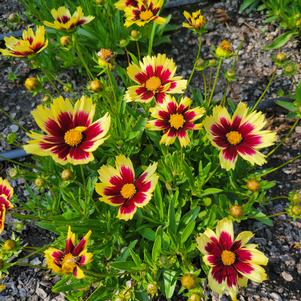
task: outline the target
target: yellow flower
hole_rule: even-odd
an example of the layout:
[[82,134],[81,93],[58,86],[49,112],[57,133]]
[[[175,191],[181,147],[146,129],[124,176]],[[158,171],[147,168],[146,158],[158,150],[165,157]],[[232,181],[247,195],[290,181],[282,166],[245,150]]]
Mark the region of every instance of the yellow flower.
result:
[[183,27],[199,31],[201,29],[203,29],[206,23],[206,20],[204,16],[202,15],[201,10],[197,10],[199,11],[196,11],[191,14],[185,10],[183,14],[187,21],[182,23]]
[[4,38],[6,49],[0,49],[0,53],[6,56],[21,57],[26,57],[40,52],[47,47],[48,41],[45,37],[45,30],[44,26],[37,26],[35,34],[31,28],[23,31],[22,35],[22,39],[18,39],[14,37],[6,37]]
[[29,91],[33,91],[36,90],[39,85],[39,80],[35,77],[29,77],[25,80],[24,84],[25,88]]
[[9,182],[5,179],[3,180],[0,176],[0,235],[4,228],[4,223],[7,210],[11,209],[14,207],[10,201],[13,195],[13,189]]
[[232,44],[227,40],[223,40],[218,46],[216,49],[215,53],[218,58],[227,58],[233,55],[234,52]]
[[135,0],[120,0],[118,1],[114,4],[115,6],[118,10],[125,10],[126,7],[131,7],[129,6],[136,7],[138,6],[138,2]]
[[76,11],[74,12],[72,16],[71,15],[70,11],[66,7],[62,6],[57,9],[53,9],[51,10],[51,14],[54,18],[54,22],[53,23],[46,21],[42,22],[47,26],[59,30],[65,30],[67,31],[75,29],[78,26],[86,24],[92,21],[95,17],[93,16],[84,16],[83,12],[81,7],[77,7]]
[[158,15],[159,12],[163,5],[164,0],[138,0],[137,6],[127,6],[124,8],[125,16],[126,20],[124,26],[129,27],[134,24],[135,24],[139,26],[143,26],[148,23],[152,21],[153,21],[158,24],[162,24],[165,23],[166,19],[159,16]]
[[113,68],[113,64],[111,62],[114,55],[112,51],[109,49],[102,48],[97,54],[98,58],[98,65],[102,68],[107,68],[111,69]]

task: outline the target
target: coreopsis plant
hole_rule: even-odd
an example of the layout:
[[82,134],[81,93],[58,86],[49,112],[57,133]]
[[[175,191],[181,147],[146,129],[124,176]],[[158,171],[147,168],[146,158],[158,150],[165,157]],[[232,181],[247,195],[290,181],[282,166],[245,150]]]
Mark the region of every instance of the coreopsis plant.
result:
[[45,37],[45,30],[44,26],[37,26],[35,33],[32,28],[28,28],[28,29],[23,31],[22,35],[22,39],[18,39],[14,37],[6,37],[4,38],[6,49],[0,49],[0,53],[5,56],[22,57],[27,57],[38,53],[44,50],[48,46],[48,41]]
[[232,45],[231,42],[225,39],[221,41],[215,51],[216,56],[219,58],[228,58],[234,54],[234,50]]
[[6,211],[13,208],[14,207],[10,201],[13,195],[13,189],[9,182],[7,180],[0,177],[0,235],[4,228],[4,225],[6,213]]
[[204,29],[204,27],[206,24],[206,20],[204,16],[201,11],[202,10],[197,10],[191,14],[185,10],[183,14],[187,22],[183,22],[182,25],[183,27],[194,30],[198,32]]

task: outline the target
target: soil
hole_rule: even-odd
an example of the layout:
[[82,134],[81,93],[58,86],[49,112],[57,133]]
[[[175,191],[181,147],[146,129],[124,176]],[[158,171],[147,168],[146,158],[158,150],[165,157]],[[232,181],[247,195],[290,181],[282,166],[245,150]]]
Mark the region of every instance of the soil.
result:
[[[166,11],[162,14],[172,13],[172,23],[181,24],[184,20],[181,12],[185,9],[191,11],[201,7],[208,20],[208,29],[202,49],[202,58],[212,58],[211,47],[224,38],[232,40],[235,50],[242,44],[237,63],[237,81],[229,86],[228,95],[236,101],[242,100],[251,102],[257,99],[267,84],[274,69],[272,61],[273,55],[277,52],[265,52],[261,48],[278,35],[280,31],[278,27],[270,25],[264,23],[264,14],[256,12],[246,16],[238,13],[240,1],[234,0],[229,0],[223,3],[217,2],[212,5],[192,5]],[[239,300],[282,301],[301,301],[301,220],[294,221],[286,215],[273,216],[274,227],[266,226],[258,222],[248,221],[239,225],[239,230],[250,230],[256,233],[255,241],[270,260],[266,270],[270,279],[259,285],[251,283],[239,296]],[[26,141],[25,133],[22,128],[32,129],[34,125],[29,112],[41,102],[40,94],[34,97],[23,88],[24,79],[33,74],[24,61],[8,59],[0,56],[0,107],[5,113],[0,114],[0,151],[6,151],[16,147],[7,144],[6,137],[11,133],[16,133],[21,144]],[[0,294],[0,301],[27,300],[64,300],[64,295],[55,295],[51,293],[51,287],[59,278],[46,270],[23,268],[12,268],[10,275],[2,282],[7,285],[7,289]],[[190,74],[197,50],[197,39],[193,33],[185,29],[179,29],[171,35],[172,41],[171,45],[160,46],[160,50],[165,52],[174,58],[178,66],[178,73],[187,78]],[[275,180],[277,184],[271,191],[271,196],[285,196],[292,190],[301,190],[301,159],[269,176],[270,180]],[[0,27],[1,33],[22,29],[27,22],[20,5],[16,1],[1,0]],[[272,156],[269,162],[270,166],[276,166],[294,157],[301,151],[301,125],[296,130],[279,151]],[[280,75],[272,84],[264,100],[283,95],[287,95],[296,88],[296,84],[301,80],[301,72],[291,79]],[[41,246],[54,240],[52,234],[36,227],[32,224],[27,224],[21,235],[24,242],[34,246]],[[294,120],[288,120],[282,111],[272,107],[269,114],[273,114],[271,121],[271,127],[277,131],[280,137],[284,136]],[[290,42],[282,49],[291,60],[301,64],[300,41],[295,40]],[[269,215],[284,211],[287,205],[285,198],[274,201],[265,207],[265,212]],[[7,18],[11,12],[18,12],[21,17],[21,23],[12,25],[7,22]],[[224,9],[228,18],[227,23],[217,22],[217,9]],[[21,198],[26,198],[23,192],[23,181],[13,181],[14,187]],[[11,235],[13,220],[8,214],[8,227],[0,239],[6,239]],[[7,162],[0,162],[0,176],[5,177],[8,169],[12,165]],[[202,79],[200,74],[196,73],[192,82],[194,87],[198,88],[202,87]],[[217,101],[221,98],[225,80],[217,88],[214,100]],[[43,259],[39,256],[30,260],[37,264],[41,264]],[[217,297],[206,291],[209,297],[217,301]],[[231,67],[230,61],[225,64],[224,71]],[[31,160],[29,158],[23,158],[19,161]],[[179,296],[173,300],[183,300]],[[12,73],[16,75],[11,81]],[[226,296],[221,300],[228,300]]]

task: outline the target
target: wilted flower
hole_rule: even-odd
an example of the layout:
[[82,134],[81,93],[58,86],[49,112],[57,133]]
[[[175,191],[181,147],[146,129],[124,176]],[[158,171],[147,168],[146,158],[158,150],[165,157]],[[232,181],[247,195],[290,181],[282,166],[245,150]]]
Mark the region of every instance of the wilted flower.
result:
[[182,287],[188,290],[192,289],[196,286],[197,282],[197,279],[195,275],[191,273],[187,273],[182,276],[181,281]]
[[116,156],[115,167],[103,165],[98,172],[101,183],[97,183],[95,187],[96,192],[101,196],[100,200],[110,205],[119,207],[117,218],[127,220],[132,219],[138,207],[142,208],[151,200],[153,192],[158,181],[158,177],[155,173],[157,167],[157,163],[150,165],[137,179],[135,176],[135,172],[131,160],[123,155]]
[[158,24],[162,24],[165,23],[166,19],[159,16],[158,15],[159,12],[162,6],[164,1],[162,0],[138,0],[137,2],[137,6],[134,6],[128,5],[123,9],[125,13],[125,17],[126,19],[124,24],[126,27],[130,27],[131,25],[135,24],[139,26],[143,26],[148,23],[152,21],[153,21]]
[[6,213],[7,210],[13,208],[13,206],[10,201],[13,195],[13,189],[7,180],[0,177],[0,233],[2,232],[4,228],[4,224]]
[[205,108],[198,107],[189,109],[192,102],[191,98],[185,97],[182,98],[179,104],[176,101],[174,97],[167,96],[163,104],[158,104],[154,107],[150,109],[151,115],[156,120],[151,120],[147,123],[146,127],[151,130],[159,131],[163,131],[163,135],[160,142],[164,144],[169,145],[175,142],[178,137],[181,147],[186,147],[190,142],[188,131],[197,130],[201,129],[201,123],[196,124],[195,121],[201,118],[205,112]]
[[61,173],[61,178],[63,181],[67,181],[71,179],[73,175],[72,171],[69,169],[64,169]]
[[39,85],[39,80],[35,77],[29,77],[25,80],[24,84],[25,88],[29,91],[33,91],[37,89]]
[[54,22],[53,23],[46,21],[42,22],[47,26],[58,30],[65,30],[67,31],[72,30],[79,26],[86,24],[92,21],[95,17],[93,16],[84,16],[83,12],[81,7],[77,7],[76,11],[74,12],[72,16],[71,15],[70,11],[66,7],[62,6],[57,9],[53,9],[51,10],[51,14],[54,18]]
[[148,295],[150,295],[152,298],[158,295],[158,287],[156,283],[148,283],[147,287],[147,291]]
[[39,177],[35,179],[35,183],[34,181],[36,187],[39,188],[43,187],[45,183],[45,180],[42,178]]
[[98,92],[102,90],[103,86],[102,82],[100,80],[96,79],[91,81],[90,82],[88,87],[91,91],[96,92]]
[[255,179],[248,179],[246,185],[248,189],[249,190],[253,192],[255,192],[259,190],[261,186],[260,187],[260,183]]
[[279,52],[281,53],[277,53],[277,55],[275,57],[275,61],[276,65],[282,66],[282,63],[287,59],[287,55],[283,52]]
[[31,28],[23,31],[22,35],[22,39],[18,39],[14,37],[6,37],[4,38],[6,49],[0,49],[0,53],[6,56],[21,57],[27,57],[31,55],[36,54],[40,52],[47,47],[48,41],[45,37],[45,30],[44,26],[37,26],[35,34]]
[[99,66],[103,68],[107,68],[112,69],[113,65],[112,65],[111,61],[114,55],[112,51],[109,49],[102,48],[97,54],[98,58],[98,62]]
[[71,37],[69,36],[62,36],[60,39],[60,44],[65,47],[71,44],[72,40],[71,42]]
[[63,274],[70,274],[72,273],[75,278],[80,279],[85,277],[84,273],[80,267],[81,267],[91,262],[93,254],[87,252],[87,248],[88,240],[91,234],[91,230],[81,239],[77,245],[75,245],[75,234],[71,231],[71,227],[69,225],[68,231],[65,248],[63,251],[56,249],[52,247],[48,248],[44,253],[45,255],[46,263],[49,269],[56,273]]
[[202,299],[200,295],[195,293],[194,293],[186,300],[189,301],[202,301]]
[[181,76],[174,76],[176,71],[176,66],[173,59],[166,58],[166,54],[159,54],[156,56],[147,56],[137,65],[133,63],[128,66],[127,71],[129,77],[139,85],[128,87],[125,97],[126,101],[129,102],[134,101],[146,103],[150,102],[154,97],[157,103],[162,103],[167,94],[172,94],[183,93],[187,85],[187,81],[183,80]]
[[234,218],[240,218],[242,217],[244,212],[243,211],[242,207],[239,205],[234,205],[230,207],[229,211],[230,215]]
[[206,117],[203,123],[209,138],[214,146],[221,150],[220,155],[220,161],[222,168],[227,170],[234,169],[239,154],[244,160],[248,161],[252,164],[262,165],[266,162],[265,155],[259,152],[258,149],[270,146],[276,141],[276,134],[270,130],[261,130],[266,124],[265,116],[260,111],[248,112],[248,106],[244,103],[239,103],[236,110],[231,118],[226,108],[222,106],[216,106],[213,110],[213,115]]
[[3,249],[6,251],[11,251],[15,248],[17,244],[15,240],[14,240],[8,239],[10,240],[6,240],[3,244]]
[[71,163],[75,165],[80,164],[86,164],[94,159],[93,152],[108,138],[107,134],[110,126],[110,115],[107,113],[101,118],[93,122],[95,111],[95,105],[90,97],[82,96],[73,107],[70,100],[60,97],[55,99],[49,108],[40,104],[32,113],[37,125],[47,134],[41,134],[33,132],[27,135],[34,140],[31,140],[24,146],[24,150],[29,153],[41,156],[51,156],[57,162],[61,164]]
[[261,252],[256,249],[256,245],[252,244],[247,244],[254,234],[249,231],[242,232],[234,239],[233,223],[228,219],[224,219],[218,222],[215,232],[210,229],[207,230],[196,238],[198,248],[203,255],[204,253],[203,259],[204,263],[211,267],[208,276],[209,285],[211,289],[221,295],[227,291],[235,301],[236,299],[237,290],[239,286],[246,286],[248,279],[259,283],[267,279],[266,271],[260,266],[268,263],[268,258]]
[[215,51],[216,56],[219,58],[227,58],[233,55],[234,52],[232,44],[227,40],[223,40],[218,46]]
[[196,11],[191,14],[185,10],[184,13],[183,12],[185,19],[186,17],[187,22],[183,22],[183,27],[184,27],[198,31],[201,29],[203,29],[206,23],[206,20],[204,16],[202,15],[201,10],[197,10],[199,11]]

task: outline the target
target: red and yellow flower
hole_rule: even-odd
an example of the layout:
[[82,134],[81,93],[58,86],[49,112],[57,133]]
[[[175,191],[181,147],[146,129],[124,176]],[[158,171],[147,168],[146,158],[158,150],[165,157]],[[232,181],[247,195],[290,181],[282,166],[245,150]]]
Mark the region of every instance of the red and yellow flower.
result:
[[0,233],[3,231],[4,227],[5,218],[6,214],[6,211],[13,208],[13,206],[10,201],[13,195],[13,189],[7,180],[0,177]]
[[182,26],[186,28],[198,31],[205,27],[206,21],[205,17],[202,15],[201,10],[197,10],[191,14],[185,10],[183,14],[187,21],[188,22],[183,22]]
[[51,247],[44,251],[47,266],[54,272],[60,274],[70,274],[72,273],[75,278],[80,279],[84,278],[85,276],[84,272],[82,271],[81,267],[86,265],[92,261],[93,254],[86,251],[89,238],[92,232],[91,230],[81,239],[77,245],[75,245],[75,234],[71,231],[71,227],[69,225],[68,232],[64,251]]
[[232,117],[231,118],[226,108],[221,106],[218,106],[213,109],[213,115],[206,117],[203,123],[212,144],[221,150],[220,155],[220,161],[222,168],[227,170],[234,169],[238,156],[238,155],[252,164],[262,165],[266,162],[265,155],[258,151],[259,149],[270,146],[276,141],[276,134],[269,130],[262,130],[267,122],[264,115],[260,112],[255,111],[249,112],[246,103],[239,103]]
[[158,24],[162,24],[165,23],[166,19],[159,16],[158,14],[163,5],[164,0],[138,0],[136,6],[129,5],[124,8],[125,16],[126,19],[124,24],[126,27],[130,27],[131,25],[135,24],[141,27],[148,23],[152,21]]
[[111,166],[103,166],[98,170],[101,183],[97,183],[95,188],[97,193],[101,196],[99,200],[111,205],[119,207],[117,218],[122,219],[126,221],[132,219],[138,207],[141,208],[148,204],[152,197],[153,192],[158,181],[158,177],[155,173],[157,166],[157,162],[151,165],[138,177],[135,176],[135,172],[131,160],[123,155],[116,156],[115,164],[115,168]]
[[217,223],[216,232],[215,232],[210,229],[207,230],[196,238],[198,248],[203,255],[204,253],[203,260],[206,265],[210,266],[211,268],[208,275],[208,281],[211,289],[221,295],[226,291],[229,293],[233,300],[237,300],[236,297],[238,287],[247,285],[248,279],[260,283],[268,278],[264,269],[261,265],[267,265],[268,259],[263,253],[256,249],[257,245],[251,244],[247,244],[254,234],[249,231],[241,232],[234,240],[233,222],[228,219],[224,219]]
[[190,106],[192,102],[191,98],[185,97],[182,98],[179,104],[177,102],[174,97],[167,96],[163,104],[158,104],[154,107],[150,108],[151,116],[156,119],[148,121],[146,127],[151,130],[158,131],[163,131],[163,135],[159,143],[169,145],[175,142],[178,137],[181,147],[185,147],[191,142],[187,131],[198,130],[201,128],[201,123],[196,124],[195,121],[199,119],[203,116],[205,112],[205,108],[198,107],[190,109]]
[[138,7],[138,1],[134,0],[120,0],[118,1],[114,4],[117,9],[120,10],[124,11],[126,7]]
[[83,12],[81,7],[77,7],[75,12],[74,12],[72,16],[71,15],[70,11],[66,7],[62,6],[57,9],[53,9],[51,10],[51,14],[54,18],[54,22],[53,23],[46,21],[42,22],[47,26],[58,30],[65,30],[67,31],[75,29],[78,26],[84,25],[92,21],[95,17],[93,16],[84,16]]
[[147,56],[143,58],[143,61],[139,61],[139,65],[133,63],[128,66],[127,71],[128,74],[131,79],[139,85],[130,86],[126,93],[125,98],[127,102],[135,101],[140,102],[147,103],[155,98],[156,102],[162,103],[166,95],[169,94],[183,93],[187,85],[187,81],[180,76],[174,76],[177,68],[173,60],[173,59],[166,58],[166,54],[159,54],[156,56]]
[[23,31],[22,35],[22,39],[18,39],[14,37],[6,37],[4,38],[6,49],[0,49],[0,53],[6,56],[21,57],[27,57],[31,55],[36,54],[40,52],[47,47],[48,41],[45,37],[45,30],[44,26],[37,26],[35,33],[33,32],[32,28],[28,28],[28,29]]
[[90,97],[82,96],[73,106],[69,100],[62,97],[56,98],[51,105],[50,108],[40,105],[32,112],[32,114],[37,124],[46,134],[31,132],[28,136],[33,139],[29,141],[27,145],[24,146],[24,150],[29,153],[41,156],[51,156],[57,162],[61,164],[71,163],[75,165],[80,164],[86,164],[94,159],[93,152],[108,138],[107,134],[110,126],[110,115],[107,113],[101,118],[93,122],[95,111],[95,105]]

